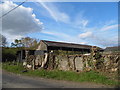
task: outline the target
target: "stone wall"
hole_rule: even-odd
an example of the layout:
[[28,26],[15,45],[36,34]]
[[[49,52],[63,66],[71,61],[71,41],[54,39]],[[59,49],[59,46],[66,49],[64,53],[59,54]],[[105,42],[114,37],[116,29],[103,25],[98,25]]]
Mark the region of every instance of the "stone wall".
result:
[[118,53],[116,54],[103,54],[102,56],[104,60],[104,67],[105,71],[114,72],[119,70],[117,69],[120,69],[119,65],[120,63],[120,54]]
[[47,68],[50,69],[56,69],[63,70],[68,71],[66,70],[79,71],[83,71],[98,70],[103,71],[114,72],[118,71],[118,69],[120,61],[119,58],[120,60],[120,54],[102,54],[98,59],[97,61],[93,56],[92,58],[91,54],[89,55],[55,55],[49,54],[48,61],[46,65]]
[[[101,53],[95,50],[94,49],[91,53],[87,54],[71,55],[56,55],[53,53],[51,53],[47,54],[47,53],[44,55],[39,55],[35,56],[35,67],[36,69],[40,68],[51,69],[49,70],[57,69],[66,71],[68,70],[80,72],[78,71],[87,71],[94,70],[111,72],[115,72],[119,70],[120,66],[119,63],[120,65],[120,53]],[[31,60],[30,58],[29,60]]]

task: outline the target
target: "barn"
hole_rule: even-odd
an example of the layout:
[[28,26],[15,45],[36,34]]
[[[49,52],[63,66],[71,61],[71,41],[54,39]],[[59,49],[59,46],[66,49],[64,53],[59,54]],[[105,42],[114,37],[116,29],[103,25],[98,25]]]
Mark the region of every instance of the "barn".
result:
[[[21,50],[17,52],[17,59],[18,61],[22,61],[25,60],[26,54],[25,54],[27,50],[29,56],[30,55],[43,55],[45,53],[50,53],[51,51],[54,52],[59,50],[66,51],[72,51],[74,55],[75,54],[81,54],[90,53],[91,51],[92,46],[88,45],[76,44],[72,43],[58,42],[53,41],[41,40],[40,43],[36,49],[37,50],[31,50],[29,49],[25,50]],[[100,50],[102,50],[101,47]]]
[[76,44],[72,43],[58,42],[53,41],[41,40],[39,45],[37,49],[38,50],[44,50],[48,52],[56,50],[60,50],[69,51],[76,51],[90,53],[90,51],[92,47],[93,46],[88,45]]

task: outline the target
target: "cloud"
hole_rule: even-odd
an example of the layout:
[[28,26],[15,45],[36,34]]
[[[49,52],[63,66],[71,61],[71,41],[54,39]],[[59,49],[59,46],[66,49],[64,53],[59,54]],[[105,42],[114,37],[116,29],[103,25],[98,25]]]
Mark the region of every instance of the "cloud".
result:
[[78,44],[87,44],[87,42],[81,42]]
[[[7,38],[9,35],[9,38],[12,38],[8,40],[12,40],[16,38],[19,38],[29,33],[36,32],[38,32],[42,30],[42,22],[38,19],[37,19],[35,14],[33,13],[33,9],[28,7],[21,6],[19,7],[8,14],[2,18],[2,31],[3,33],[1,34],[6,35]],[[4,3],[0,4],[0,8],[2,8],[2,15],[9,11],[10,10],[17,6],[18,5],[10,1],[5,1]]]
[[118,36],[117,35],[112,37],[111,39],[108,35],[106,38],[106,34],[103,33],[105,32],[102,32],[98,31],[97,33],[93,32],[86,32],[78,35],[78,37],[82,40],[83,40],[88,43],[95,44],[93,45],[98,45],[104,47],[113,46],[117,46],[118,44]]
[[20,39],[25,36],[21,35],[18,34],[16,35],[11,35],[7,33],[2,34],[5,36],[6,36],[7,40],[7,42],[10,42],[7,44],[11,44],[9,43],[14,42],[15,39]]
[[87,38],[92,36],[92,32],[86,32],[78,35],[80,36],[78,37],[83,38]]
[[81,29],[86,28],[89,22],[90,21],[83,16],[85,16],[83,11],[79,12],[78,12],[74,18],[73,22],[71,23],[75,25],[74,26]]
[[83,20],[82,23],[84,27],[88,24],[88,20]]
[[[118,45],[118,38],[115,37],[112,37],[112,38],[105,38],[100,36],[95,36],[95,38],[90,38],[93,39],[93,42],[97,44],[105,47],[108,47],[108,46],[117,46]],[[92,40],[91,41],[92,41]]]
[[118,28],[118,24],[114,24],[116,25],[110,25],[102,28],[101,31],[105,31],[109,30],[116,29]]
[[[60,42],[75,43],[78,44],[88,44],[87,41],[83,40],[82,39],[77,37],[77,36],[72,35],[62,32],[54,32],[56,31],[53,32],[45,31],[40,32],[48,35],[45,36],[52,35],[53,38],[51,40],[57,41]],[[51,36],[49,37],[47,38],[51,38]],[[53,37],[54,35],[55,37]],[[48,40],[49,40],[49,39],[48,39]]]
[[[41,7],[41,6],[49,13],[52,18],[53,19],[57,22],[59,22],[59,21],[69,25],[73,27],[79,29],[77,28],[82,29],[83,29],[88,25],[89,21],[85,18],[83,14],[85,13],[82,11],[81,11],[77,13],[75,14],[77,15],[70,17],[72,16],[70,16],[66,13],[62,11],[60,11],[60,10],[54,3],[48,2],[50,3],[46,2],[36,2],[38,3],[34,3],[37,5]],[[45,14],[44,16],[46,16]],[[49,17],[48,15],[47,17]]]
[[59,37],[65,38],[69,38],[70,36],[64,33],[60,32],[54,32],[50,31],[52,32],[46,31],[42,31],[41,33],[47,34]]
[[[87,43],[101,46],[105,47],[108,46],[117,45],[117,41],[116,39],[112,39],[109,37],[115,37],[113,36],[117,33],[115,31],[114,34],[110,32],[109,31],[110,30],[114,29],[118,30],[117,28],[118,26],[116,22],[116,20],[112,20],[101,22],[101,24],[98,20],[98,25],[97,23],[94,27],[92,23],[96,23],[95,22],[90,23],[92,22],[84,16],[86,16],[86,14],[85,13],[81,11],[76,13],[74,16],[70,16],[70,17],[64,12],[64,14],[68,17],[70,18],[67,19],[63,19],[61,14],[62,12],[61,13],[58,7],[57,7],[52,3],[41,3],[44,8],[46,8],[46,9],[50,14],[54,20],[58,22],[59,21],[63,22],[69,25],[74,29],[78,29],[83,32],[85,33],[81,33],[77,36],[76,34],[76,36],[71,34],[72,35],[68,35],[68,37],[66,37],[62,36],[62,34],[66,34],[67,36],[67,33],[64,33],[64,30],[61,35],[60,33],[59,35],[55,33],[51,32],[48,33],[52,35],[60,36],[63,41],[72,42],[76,43],[85,44]],[[107,31],[109,32],[103,32],[103,31]],[[77,31],[72,31],[75,32]],[[62,21],[63,20],[65,21]]]
[[42,7],[44,7],[49,13],[56,22],[60,21],[65,23],[69,22],[69,18],[70,19],[68,15],[65,13],[60,11],[56,6],[51,3],[38,2],[37,5],[40,4],[38,5],[42,5]]

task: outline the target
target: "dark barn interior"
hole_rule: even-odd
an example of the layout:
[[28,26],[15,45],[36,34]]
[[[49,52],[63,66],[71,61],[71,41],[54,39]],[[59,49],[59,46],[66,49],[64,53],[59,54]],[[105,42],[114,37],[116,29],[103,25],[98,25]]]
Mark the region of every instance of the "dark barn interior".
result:
[[[25,60],[25,55],[26,57],[25,52],[26,50],[21,50],[16,52],[18,53],[16,54],[17,56],[17,61],[21,61]],[[28,51],[28,55],[34,55],[35,50],[27,50]]]

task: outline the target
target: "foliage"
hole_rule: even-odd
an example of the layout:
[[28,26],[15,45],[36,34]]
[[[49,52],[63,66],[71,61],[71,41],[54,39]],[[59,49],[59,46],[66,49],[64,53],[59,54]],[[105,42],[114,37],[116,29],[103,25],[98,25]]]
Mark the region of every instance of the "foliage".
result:
[[12,41],[11,46],[12,47],[23,47],[23,45],[21,41],[21,40],[16,39],[15,38],[14,43]]
[[15,40],[15,41],[11,43],[11,47],[23,47],[33,49],[35,49],[38,45],[39,44],[37,39],[32,38],[28,37],[26,37],[19,39],[20,40],[16,39]]
[[94,46],[91,48],[91,59],[92,65],[91,65],[93,69],[101,69],[102,70],[101,66],[102,68],[103,66],[103,59],[98,47]]
[[54,54],[57,55],[72,55],[79,54],[83,54],[79,51],[71,51],[59,50],[54,50]]
[[21,41],[23,43],[24,47],[35,48],[33,47],[37,46],[38,43],[37,40],[29,37],[24,37],[26,38],[22,38]]
[[54,70],[50,71],[42,69],[43,70],[36,70],[34,71],[30,70],[27,72],[23,73],[21,72],[25,69],[20,65],[22,64],[17,65],[13,65],[12,63],[12,65],[9,63],[3,63],[3,69],[7,70],[7,71],[20,74],[32,76],[35,76],[47,78],[51,78],[59,80],[65,80],[79,82],[91,82],[100,83],[108,85],[119,85],[120,83],[119,81],[119,83],[116,81],[115,80],[111,80],[107,77],[97,72],[93,71],[88,72],[84,72],[78,73],[70,71],[64,71]]
[[13,48],[5,47],[7,48],[2,48],[2,60],[3,62],[7,61],[11,61],[16,60],[16,53],[18,49],[17,48]]
[[0,46],[2,47],[6,47],[7,43],[6,37],[0,34]]

